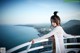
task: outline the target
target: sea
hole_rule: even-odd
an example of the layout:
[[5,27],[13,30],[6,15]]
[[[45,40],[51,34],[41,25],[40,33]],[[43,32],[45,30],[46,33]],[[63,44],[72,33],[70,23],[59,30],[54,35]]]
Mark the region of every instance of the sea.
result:
[[[8,50],[12,48],[22,44],[30,41],[34,39],[39,37],[38,34],[40,33],[37,31],[38,30],[33,27],[26,26],[22,26],[10,25],[0,25],[0,47],[5,47],[6,49],[7,50]],[[28,47],[25,47],[22,49],[26,48]],[[20,50],[22,50],[21,48]]]

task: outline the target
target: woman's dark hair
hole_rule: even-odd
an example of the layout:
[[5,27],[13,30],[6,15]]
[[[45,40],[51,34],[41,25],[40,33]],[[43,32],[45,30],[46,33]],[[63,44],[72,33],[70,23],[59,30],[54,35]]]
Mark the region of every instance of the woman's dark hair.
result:
[[55,11],[53,14],[55,15],[52,15],[50,21],[51,19],[51,25],[52,23],[53,22],[54,22],[58,25],[60,25],[60,23],[61,21],[59,16],[57,15],[58,11]]

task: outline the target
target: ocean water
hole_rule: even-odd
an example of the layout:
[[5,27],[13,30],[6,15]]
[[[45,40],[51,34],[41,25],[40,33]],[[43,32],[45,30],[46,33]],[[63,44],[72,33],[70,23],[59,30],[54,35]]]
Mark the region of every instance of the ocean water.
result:
[[24,26],[20,26],[6,25],[0,25],[0,47],[6,47],[7,50],[14,47],[27,42],[30,41],[35,38],[38,38],[38,35],[36,35],[40,33],[35,29],[36,28]]

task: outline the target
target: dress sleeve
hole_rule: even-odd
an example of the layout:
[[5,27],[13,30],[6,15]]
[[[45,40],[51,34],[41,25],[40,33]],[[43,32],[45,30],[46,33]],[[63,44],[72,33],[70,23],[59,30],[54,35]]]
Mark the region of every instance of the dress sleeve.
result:
[[65,33],[63,36],[66,38],[69,37],[76,37],[70,34]]
[[64,35],[63,35],[65,38],[70,37],[76,37],[70,34],[67,34],[63,29]]
[[48,38],[52,36],[57,34],[58,28],[54,28],[54,30],[53,30],[47,34],[42,36],[43,37],[41,37],[34,39],[33,38],[34,42],[37,41]]

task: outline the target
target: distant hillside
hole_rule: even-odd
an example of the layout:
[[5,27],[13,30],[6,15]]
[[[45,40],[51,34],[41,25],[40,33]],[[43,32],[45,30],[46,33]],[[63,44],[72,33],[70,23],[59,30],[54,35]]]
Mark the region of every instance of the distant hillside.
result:
[[66,23],[62,25],[62,26],[66,33],[71,34],[75,34],[73,35],[77,34],[75,35],[80,35],[80,20],[71,20]]
[[[70,21],[68,21],[67,23],[64,24],[62,24],[62,27],[63,27],[64,31],[69,34],[80,35],[80,20],[70,20]],[[38,30],[39,33],[40,32],[42,35],[45,31],[48,31],[47,29],[50,29],[50,26],[51,24],[50,23],[49,24],[31,24],[31,25],[17,25],[17,26],[28,26],[28,27],[33,27]],[[42,31],[42,29],[45,29],[44,31]],[[43,32],[43,33],[42,33]]]

